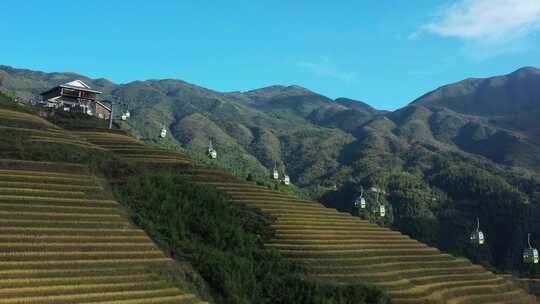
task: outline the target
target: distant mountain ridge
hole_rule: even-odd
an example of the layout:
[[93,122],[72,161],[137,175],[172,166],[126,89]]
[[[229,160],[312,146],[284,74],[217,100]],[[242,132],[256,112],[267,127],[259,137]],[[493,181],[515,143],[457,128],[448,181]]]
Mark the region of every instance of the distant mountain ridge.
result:
[[540,96],[540,69],[529,67],[525,67],[506,75],[487,78],[483,79],[475,78],[468,79],[441,87],[422,96],[412,102],[412,104],[430,107],[437,106],[447,108],[459,113],[465,114],[485,116],[490,116],[514,114],[532,110],[537,110],[540,103],[538,96]]
[[[331,99],[296,85],[285,86],[277,85],[241,92],[218,92],[175,79],[136,81],[119,85],[105,79],[93,79],[74,73],[46,73],[0,66],[0,73],[3,88],[10,90],[23,97],[28,97],[57,84],[79,78],[105,93],[104,97],[128,104],[133,113],[140,112],[147,119],[142,123],[137,116],[129,124],[139,136],[152,138],[151,132],[162,125],[169,126],[176,136],[173,141],[202,152],[207,140],[200,134],[191,134],[194,130],[188,126],[196,120],[200,126],[207,125],[204,137],[215,138],[217,146],[239,147],[243,159],[256,166],[260,171],[276,162],[285,165],[291,161],[281,156],[282,152],[265,146],[263,155],[256,154],[262,152],[258,146],[272,142],[276,145],[283,142],[293,130],[306,129],[316,129],[323,133],[326,140],[335,137],[340,139],[341,149],[362,131],[362,127],[369,126],[369,122],[378,117],[386,116],[399,125],[407,123],[421,112],[429,111],[437,114],[421,118],[423,127],[436,130],[436,140],[457,145],[460,149],[485,156],[499,163],[514,163],[535,169],[540,168],[540,156],[533,156],[539,152],[540,136],[540,115],[540,70],[532,67],[525,67],[507,75],[483,79],[471,78],[433,90],[415,100],[408,106],[393,112],[380,111],[373,108],[366,103],[346,98]],[[493,148],[500,140],[507,141],[510,149]],[[517,161],[513,155],[518,150],[520,155],[527,154],[524,161]],[[306,185],[315,183],[310,176],[300,183]],[[300,181],[303,173],[295,170],[291,173]],[[450,121],[460,124],[459,128],[448,125]],[[330,160],[324,160],[324,166],[329,166]],[[400,135],[406,134],[401,125]],[[332,169],[337,170],[338,165],[332,164]],[[418,136],[406,135],[416,140]],[[191,129],[184,133],[183,128]],[[197,117],[202,113],[204,117]]]

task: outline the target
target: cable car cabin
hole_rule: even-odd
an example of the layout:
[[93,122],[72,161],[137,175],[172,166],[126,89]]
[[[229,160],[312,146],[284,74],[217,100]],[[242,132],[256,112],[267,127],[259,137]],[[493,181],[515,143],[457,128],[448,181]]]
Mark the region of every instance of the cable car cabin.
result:
[[279,178],[279,173],[277,169],[275,167],[272,174],[272,177],[274,180],[278,180]]
[[217,157],[217,151],[213,149],[209,148],[208,151],[208,157],[212,159],[216,159]]
[[530,264],[538,264],[539,262],[539,254],[537,249],[532,247],[530,240],[530,232],[528,235],[528,245],[529,247],[523,251],[523,259],[525,263]]
[[365,198],[361,197],[359,197],[355,202],[355,207],[362,209],[365,209],[366,207],[366,202]]
[[164,128],[162,128],[160,133],[160,137],[163,138],[165,138],[167,134],[167,130]]
[[127,115],[126,114],[122,114],[121,119],[122,121],[126,121],[127,119]]
[[125,112],[125,114],[126,118],[130,118],[130,114],[129,110]]
[[282,182],[284,185],[290,185],[290,178],[289,176],[285,174],[283,179]]
[[386,213],[386,209],[384,205],[380,205],[379,208],[379,215],[382,217],[384,217]]
[[539,254],[537,249],[533,248],[528,248],[524,250],[523,255],[523,259],[525,263],[530,264],[538,264],[539,262]]
[[472,232],[470,237],[471,243],[475,244],[476,245],[483,245],[485,241],[484,235],[482,231],[480,231],[479,226],[480,228],[479,218],[477,218],[477,223],[476,230]]
[[471,243],[473,243],[475,245],[484,245],[485,241],[484,235],[482,231],[476,231],[472,232],[470,237]]
[[213,147],[212,141],[210,140],[207,151],[207,156],[211,159],[216,159],[217,157],[217,152]]

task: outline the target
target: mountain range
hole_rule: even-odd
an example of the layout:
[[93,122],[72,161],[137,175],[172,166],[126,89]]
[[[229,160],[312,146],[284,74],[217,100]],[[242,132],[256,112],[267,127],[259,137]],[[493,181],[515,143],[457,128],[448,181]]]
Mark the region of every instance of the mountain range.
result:
[[[132,118],[120,125],[142,139],[162,145],[177,146],[202,154],[211,140],[218,151],[220,160],[239,175],[266,177],[275,164],[290,175],[293,183],[329,206],[348,211],[400,230],[428,243],[483,263],[506,269],[519,267],[519,252],[525,231],[540,231],[540,223],[531,218],[523,219],[523,214],[535,214],[540,203],[540,76],[540,70],[530,67],[522,68],[507,75],[481,79],[468,79],[434,89],[397,111],[380,111],[363,102],[344,98],[332,99],[298,86],[272,86],[245,92],[218,92],[175,79],[136,81],[119,85],[105,79],[93,79],[73,73],[46,73],[0,66],[0,89],[27,99],[50,87],[79,78],[103,93],[105,99],[115,101],[118,110],[130,110]],[[378,198],[372,193],[367,193],[370,203],[378,199],[392,211],[382,220],[373,212],[357,212],[351,203],[361,190],[371,186],[383,187],[388,195]],[[479,217],[487,232],[499,235],[485,250],[477,251],[461,245],[467,238],[475,217]],[[164,126],[173,135],[164,140],[158,140],[159,131]]]

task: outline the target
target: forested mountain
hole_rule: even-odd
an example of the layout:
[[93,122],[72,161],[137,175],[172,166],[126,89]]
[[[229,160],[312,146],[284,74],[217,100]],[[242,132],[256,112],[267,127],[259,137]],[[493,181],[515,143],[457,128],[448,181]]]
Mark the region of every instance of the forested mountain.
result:
[[[1,89],[26,98],[48,87],[79,78],[94,88],[103,91],[105,99],[114,100],[124,109],[129,108],[133,116],[124,126],[140,137],[155,142],[160,128],[165,125],[173,135],[165,144],[178,145],[202,153],[211,139],[222,158],[239,174],[266,175],[275,162],[291,175],[293,183],[306,189],[329,206],[355,213],[352,201],[363,187],[378,186],[388,194],[380,199],[391,211],[383,220],[370,210],[375,206],[374,193],[368,193],[368,209],[358,215],[393,227],[438,247],[502,269],[529,271],[521,266],[520,255],[529,231],[540,241],[540,177],[540,71],[533,68],[524,68],[508,75],[484,79],[469,79],[437,89],[419,98],[406,107],[393,112],[379,111],[362,102],[341,98],[334,100],[298,86],[273,86],[246,92],[220,93],[178,80],[156,80],[138,81],[119,85],[103,79],[94,80],[71,73],[44,73],[1,66],[0,71]],[[488,245],[482,248],[471,247],[467,241],[476,217],[480,218],[481,225],[488,238]],[[332,185],[338,185],[338,191],[329,191]]]

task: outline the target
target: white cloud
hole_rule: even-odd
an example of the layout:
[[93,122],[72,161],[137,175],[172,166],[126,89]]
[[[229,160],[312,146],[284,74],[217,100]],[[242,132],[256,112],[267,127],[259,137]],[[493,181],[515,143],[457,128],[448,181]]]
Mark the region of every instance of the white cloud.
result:
[[[520,39],[535,31],[540,30],[540,0],[459,0],[451,5],[440,9],[435,15],[435,20],[426,25],[422,26],[422,30],[431,33],[447,37],[455,37],[470,41],[486,44],[503,44]],[[411,38],[417,37],[419,32],[411,34]]]
[[305,69],[309,70],[319,76],[323,76],[339,80],[348,82],[356,80],[357,75],[353,72],[344,71],[335,64],[330,58],[326,57],[322,57],[316,61],[292,60],[295,65]]

